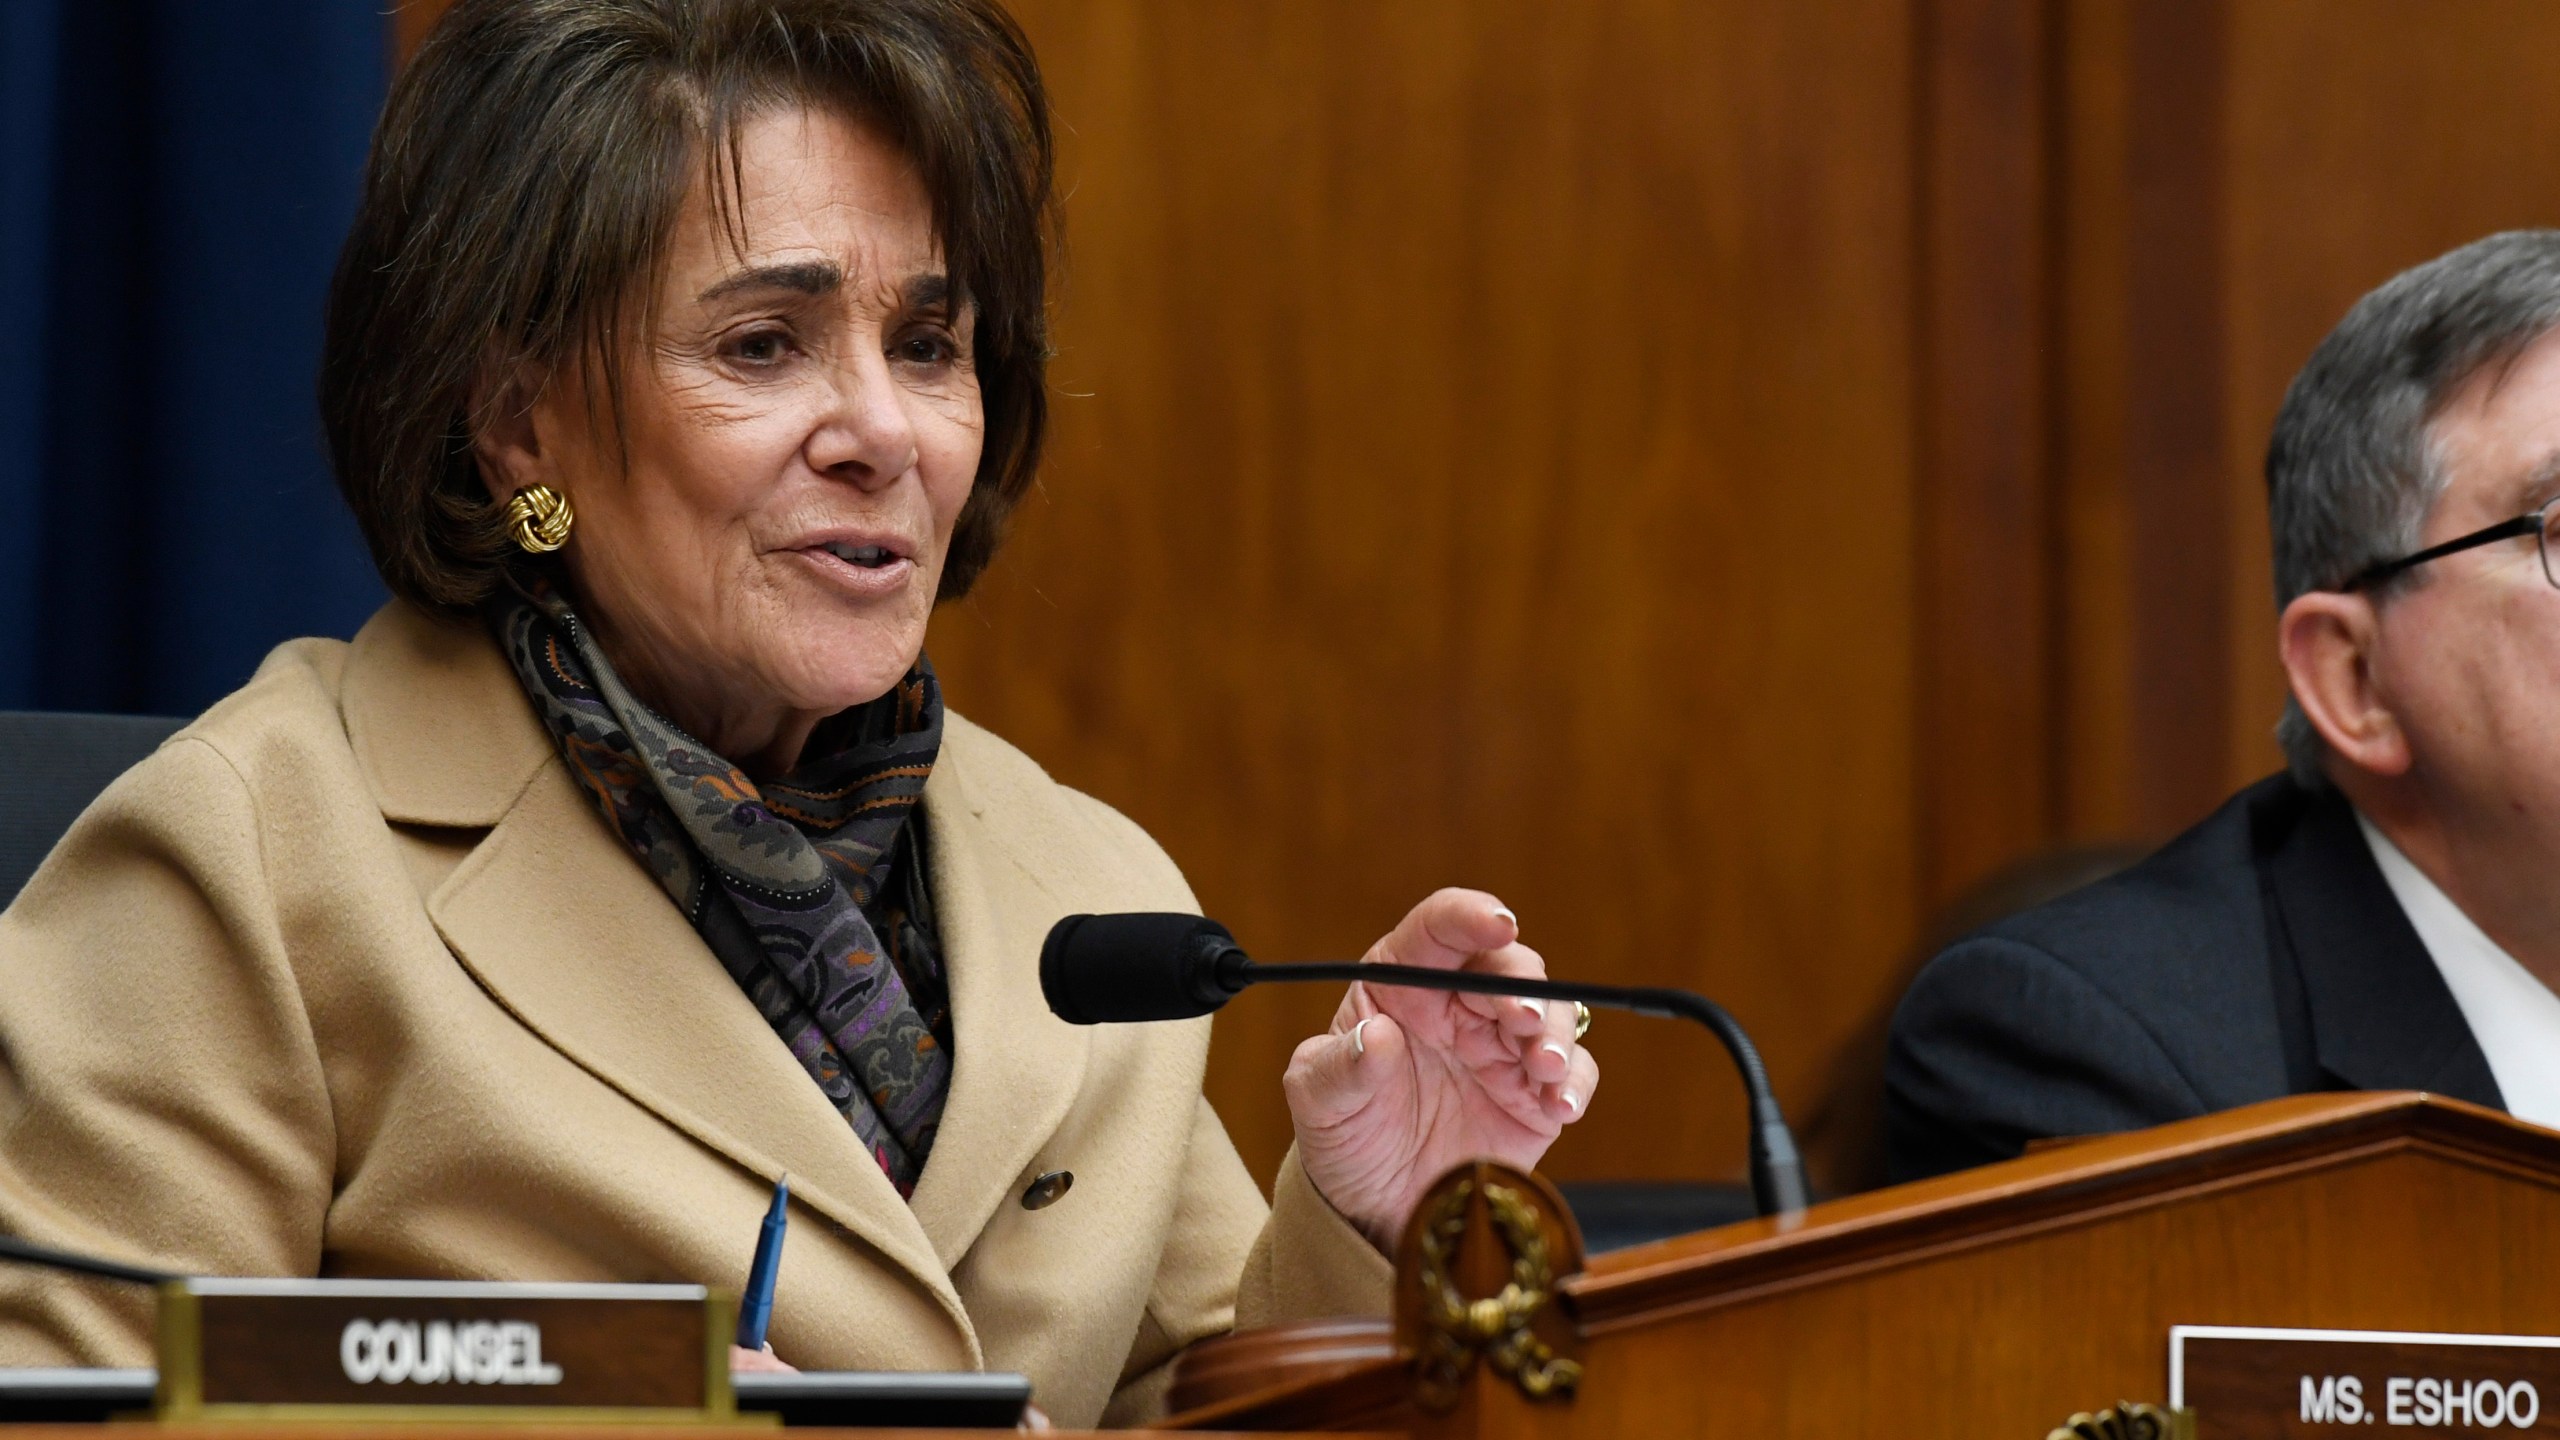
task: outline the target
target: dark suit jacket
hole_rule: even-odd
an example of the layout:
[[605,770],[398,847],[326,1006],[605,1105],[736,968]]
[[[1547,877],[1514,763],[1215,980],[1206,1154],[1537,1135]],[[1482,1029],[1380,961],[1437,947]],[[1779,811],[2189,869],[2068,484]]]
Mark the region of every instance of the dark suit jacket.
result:
[[2213,815],[2132,870],[1992,925],[1953,945],[1925,966],[1895,1015],[1886,1066],[1888,1167],[1898,1181],[2016,1156],[2029,1139],[2126,1131],[2294,1093],[2354,1089],[2419,1089],[2502,1108],[2496,1082],[2450,991],[2380,873],[2345,799],[2277,775],[2240,792]]

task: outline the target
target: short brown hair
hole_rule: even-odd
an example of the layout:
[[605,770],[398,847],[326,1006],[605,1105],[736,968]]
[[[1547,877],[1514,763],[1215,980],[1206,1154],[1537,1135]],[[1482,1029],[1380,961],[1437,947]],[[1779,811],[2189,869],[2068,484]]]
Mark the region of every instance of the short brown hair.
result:
[[538,374],[600,358],[609,394],[618,397],[625,330],[658,274],[691,176],[707,174],[717,199],[734,189],[739,123],[777,105],[830,107],[881,127],[918,169],[957,292],[976,309],[974,352],[986,422],[982,460],[941,577],[942,598],[962,595],[993,556],[1011,508],[1032,479],[1046,427],[1045,273],[1055,216],[1052,143],[1045,92],[1026,37],[994,0],[458,0],[393,86],[368,161],[361,203],[331,288],[319,395],[337,477],[391,591],[431,608],[457,612],[489,596],[516,555],[471,455],[470,394],[491,365]]

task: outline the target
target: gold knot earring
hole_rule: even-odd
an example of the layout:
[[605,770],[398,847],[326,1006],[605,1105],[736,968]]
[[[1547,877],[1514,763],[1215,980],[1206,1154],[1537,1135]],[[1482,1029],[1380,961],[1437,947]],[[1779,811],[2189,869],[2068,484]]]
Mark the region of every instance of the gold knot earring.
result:
[[520,490],[508,500],[507,511],[510,533],[515,543],[526,552],[538,555],[557,551],[566,543],[575,519],[573,508],[567,498],[546,484],[537,483]]

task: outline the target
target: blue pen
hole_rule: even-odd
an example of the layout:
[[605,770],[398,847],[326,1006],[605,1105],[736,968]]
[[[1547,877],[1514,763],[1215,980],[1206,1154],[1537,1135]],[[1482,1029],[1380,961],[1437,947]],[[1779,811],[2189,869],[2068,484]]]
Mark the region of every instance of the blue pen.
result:
[[764,1347],[775,1295],[781,1253],[787,1225],[788,1179],[787,1172],[776,1184],[770,1208],[762,1224],[746,1287],[741,1299],[735,1341],[736,1345],[747,1350],[760,1350]]

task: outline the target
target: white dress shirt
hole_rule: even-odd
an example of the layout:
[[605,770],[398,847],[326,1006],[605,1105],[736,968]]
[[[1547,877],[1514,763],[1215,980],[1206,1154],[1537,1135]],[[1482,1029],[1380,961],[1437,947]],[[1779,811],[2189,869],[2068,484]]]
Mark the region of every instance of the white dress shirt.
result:
[[2560,998],[2490,938],[2384,834],[2359,812],[2358,822],[2384,878],[2444,978],[2487,1061],[2511,1114],[2544,1127],[2560,1129]]

